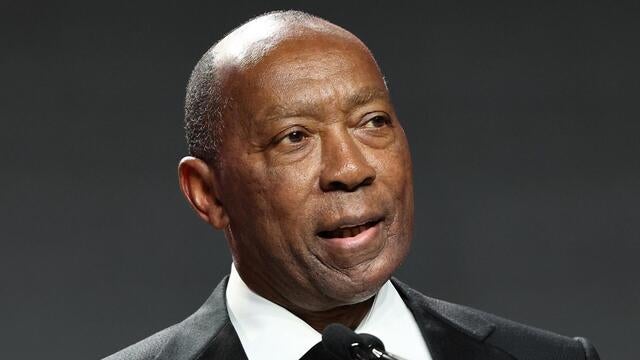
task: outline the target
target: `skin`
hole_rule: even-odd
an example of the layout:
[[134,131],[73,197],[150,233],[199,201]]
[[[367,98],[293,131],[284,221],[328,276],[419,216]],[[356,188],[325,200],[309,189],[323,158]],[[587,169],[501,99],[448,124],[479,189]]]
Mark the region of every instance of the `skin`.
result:
[[[178,167],[181,189],[199,216],[216,228],[224,230],[238,272],[247,285],[258,294],[288,309],[319,331],[335,321],[355,328],[370,308],[375,294],[401,263],[409,250],[413,221],[413,194],[411,160],[406,137],[395,112],[382,76],[368,49],[353,35],[332,25],[327,29],[293,29],[283,25],[275,28],[272,35],[248,42],[242,54],[253,54],[250,61],[240,56],[227,56],[220,68],[224,80],[223,91],[233,100],[224,113],[224,128],[219,164],[215,167],[191,156],[184,158]],[[355,242],[330,241],[318,233],[345,225],[357,225],[370,220],[381,220],[367,241]]]

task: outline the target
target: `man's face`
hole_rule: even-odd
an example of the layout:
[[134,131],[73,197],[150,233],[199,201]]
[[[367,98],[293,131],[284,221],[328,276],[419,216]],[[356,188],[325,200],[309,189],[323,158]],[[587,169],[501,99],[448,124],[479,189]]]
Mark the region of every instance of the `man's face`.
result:
[[410,154],[404,132],[397,118],[381,75],[369,53],[359,43],[325,35],[312,35],[284,41],[256,63],[234,71],[225,85],[232,102],[225,114],[220,166],[217,172],[222,192],[220,199],[230,219],[230,228],[227,233],[238,271],[253,290],[288,307],[317,311],[362,301],[372,296],[401,263],[409,249],[413,218],[413,196]]

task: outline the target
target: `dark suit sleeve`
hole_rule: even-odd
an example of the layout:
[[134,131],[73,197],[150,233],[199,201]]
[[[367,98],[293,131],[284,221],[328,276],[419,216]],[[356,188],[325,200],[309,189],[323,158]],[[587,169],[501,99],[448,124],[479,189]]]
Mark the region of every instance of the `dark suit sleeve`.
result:
[[579,341],[582,345],[585,353],[585,359],[588,360],[600,360],[599,354],[597,352],[594,346],[585,338],[579,337],[577,337],[573,339],[575,339]]

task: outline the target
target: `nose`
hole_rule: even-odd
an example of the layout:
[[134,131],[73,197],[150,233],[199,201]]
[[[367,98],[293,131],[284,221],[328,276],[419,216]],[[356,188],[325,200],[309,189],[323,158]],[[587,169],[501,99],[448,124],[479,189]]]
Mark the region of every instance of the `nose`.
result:
[[327,134],[322,142],[322,168],[320,176],[320,186],[323,191],[341,191],[352,192],[363,186],[371,185],[374,181],[376,176],[376,170],[369,164],[361,150],[352,137],[348,132],[343,130],[331,134]]

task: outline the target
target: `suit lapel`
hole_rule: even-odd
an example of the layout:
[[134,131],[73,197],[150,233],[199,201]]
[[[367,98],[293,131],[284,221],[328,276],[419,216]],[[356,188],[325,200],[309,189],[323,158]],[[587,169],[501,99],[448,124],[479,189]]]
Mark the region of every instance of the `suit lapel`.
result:
[[180,323],[174,326],[172,335],[158,355],[154,360],[195,359],[247,360],[247,358],[239,339],[228,317],[225,293],[228,280],[228,275],[218,285],[211,295],[195,313]]
[[496,326],[477,314],[464,307],[448,303],[427,297],[412,289],[394,278],[392,282],[395,286],[416,320],[420,328],[433,360],[515,360],[512,356],[499,349],[483,341],[492,333]]
[[196,359],[200,360],[247,360],[247,357],[242,346],[239,338],[231,322],[227,322],[225,326],[220,331],[212,342],[207,347],[203,354]]

